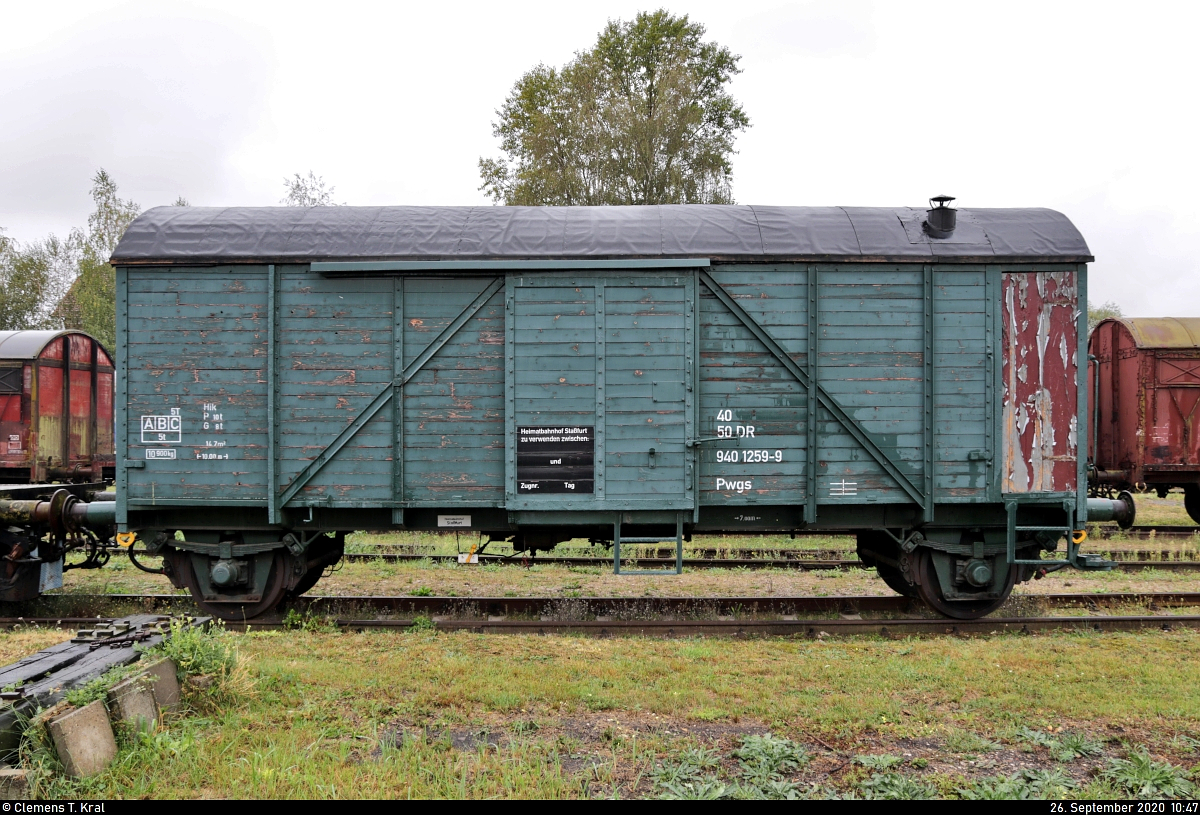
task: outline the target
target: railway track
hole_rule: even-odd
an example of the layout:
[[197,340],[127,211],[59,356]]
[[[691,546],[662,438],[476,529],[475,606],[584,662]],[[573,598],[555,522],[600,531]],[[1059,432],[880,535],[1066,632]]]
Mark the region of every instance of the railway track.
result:
[[[838,570],[871,568],[856,559],[823,559],[790,556],[765,558],[684,558],[684,568],[734,568],[741,567],[753,569],[782,568],[809,570]],[[499,564],[511,563],[592,567],[590,566],[612,567],[612,557],[575,557],[545,556],[529,557],[498,555],[480,555],[479,564]],[[348,553],[344,557],[347,562],[367,562],[371,561],[398,562],[428,560],[441,563],[456,563],[458,555],[393,553]],[[1200,561],[1180,560],[1118,560],[1118,568],[1131,570],[1153,568],[1176,571],[1200,570]],[[674,567],[675,557],[646,557],[635,559],[640,567],[659,569]],[[1155,553],[1137,552],[1142,555]]]
[[[926,608],[918,601],[898,595],[815,596],[611,597],[317,596],[304,596],[291,602],[288,607],[303,615],[330,616],[357,614],[424,616],[433,619],[536,618],[541,621],[603,619],[647,622],[653,617],[696,620],[702,618],[777,616],[822,613],[849,615],[868,613],[903,614]],[[80,612],[87,609],[106,609],[134,605],[146,611],[186,613],[196,608],[187,594],[134,594],[72,595],[47,595],[28,604],[29,614],[0,618],[9,625],[16,620],[59,621],[72,624],[93,621],[97,618]],[[1048,609],[1084,609],[1095,612],[1101,609],[1133,606],[1160,609],[1200,606],[1200,592],[1014,594],[1012,601],[1038,612]],[[283,617],[278,613],[273,617],[263,616],[261,622],[279,622]]]
[[[1124,615],[1120,616],[992,618],[970,621],[932,619],[734,620],[588,621],[535,621],[513,620],[463,621],[433,621],[437,630],[500,634],[549,635],[576,634],[596,637],[635,636],[666,638],[703,636],[744,638],[755,637],[779,637],[878,636],[887,638],[924,635],[957,636],[1082,630],[1098,632],[1193,629],[1200,628],[1200,615],[1179,616]],[[413,621],[337,619],[336,626],[350,630],[408,627]]]
[[[556,635],[571,634],[597,637],[636,636],[666,638],[703,636],[740,638],[761,637],[820,638],[842,636],[878,636],[888,638],[914,636],[959,636],[1066,631],[1102,632],[1200,629],[1200,615],[1106,615],[1102,616],[992,617],[969,621],[919,618],[879,619],[843,618],[834,619],[646,620],[529,620],[507,619],[467,620],[435,620],[425,625],[440,631],[467,631],[478,633],[532,635]],[[410,629],[417,621],[412,618],[335,618],[327,622],[343,630]],[[0,626],[40,624],[95,625],[100,618],[0,618]],[[281,621],[256,621],[249,625],[229,624],[232,629],[277,629],[286,627]]]
[[1127,537],[1146,538],[1152,537],[1161,538],[1192,538],[1200,533],[1200,526],[1190,525],[1135,525],[1122,532],[1114,527],[1103,527],[1104,532],[1108,534],[1122,534]]
[[[1024,602],[1033,614],[962,621],[913,614],[928,613],[920,603],[901,596],[648,598],[644,597],[570,598],[546,597],[436,597],[318,596],[298,598],[290,607],[305,619],[347,630],[411,628],[416,622],[438,630],[531,635],[568,634],[602,637],[630,636],[675,637],[698,636],[739,637],[921,636],[955,636],[1081,630],[1101,632],[1200,629],[1200,614],[1101,614],[1102,610],[1139,605],[1151,611],[1200,606],[1200,592],[1139,593],[1014,595],[1018,610]],[[34,603],[29,615],[0,618],[0,626],[34,625],[87,626],[107,617],[79,613],[87,607],[109,609],[133,605],[144,611],[187,613],[196,611],[188,595],[157,594],[153,595],[45,595]],[[231,628],[287,628],[283,615],[277,614]],[[1081,615],[1042,616],[1047,609],[1089,611]],[[904,614],[900,617],[863,618],[863,614]],[[800,615],[837,615],[820,618]]]

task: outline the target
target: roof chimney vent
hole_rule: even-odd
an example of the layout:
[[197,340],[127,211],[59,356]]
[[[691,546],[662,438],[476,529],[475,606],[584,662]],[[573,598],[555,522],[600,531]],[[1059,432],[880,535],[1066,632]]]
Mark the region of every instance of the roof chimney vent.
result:
[[948,206],[949,202],[955,200],[954,196],[938,195],[930,199],[931,208],[927,212],[928,216],[924,225],[925,230],[932,238],[947,238],[955,231],[957,210]]

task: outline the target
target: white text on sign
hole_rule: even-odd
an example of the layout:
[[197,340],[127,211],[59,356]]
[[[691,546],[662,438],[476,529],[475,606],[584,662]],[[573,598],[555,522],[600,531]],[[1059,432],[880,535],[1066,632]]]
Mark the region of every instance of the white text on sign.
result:
[[181,443],[182,418],[176,414],[171,415],[144,415],[140,417],[141,439],[142,443]]

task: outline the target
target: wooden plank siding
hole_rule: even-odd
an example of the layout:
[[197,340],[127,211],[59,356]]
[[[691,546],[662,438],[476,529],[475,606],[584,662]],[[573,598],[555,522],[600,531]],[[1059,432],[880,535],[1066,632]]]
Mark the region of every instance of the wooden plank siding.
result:
[[[427,362],[403,388],[404,481],[399,499],[407,506],[503,505],[505,477],[504,350],[504,293],[502,288]],[[403,287],[403,345],[405,365],[412,363],[431,342],[482,293],[492,278],[400,278],[396,283]]]
[[[127,470],[126,495],[128,502],[179,501],[219,504],[266,503],[266,388],[267,270],[265,266],[212,267],[172,269],[169,277],[154,269],[129,269],[125,275],[128,303],[124,355],[127,362],[128,396],[123,415],[127,448],[118,457],[145,462],[144,468]],[[154,433],[143,437],[143,417],[178,415],[181,430],[168,432],[164,442]],[[147,458],[157,456],[171,450],[175,459]]]
[[[700,437],[718,439],[702,444],[700,460],[700,498],[703,505],[801,504],[806,491],[807,391],[712,293],[703,289],[700,298]],[[801,365],[807,353],[807,270],[783,268],[712,270],[712,277]],[[754,437],[743,436],[753,427]]]
[[[509,273],[506,281],[401,387],[398,377],[503,274],[321,276],[304,265],[276,266],[274,383],[268,370],[269,267],[258,265],[126,270],[128,389],[123,457],[146,463],[127,472],[128,498],[136,508],[158,500],[268,505],[268,388],[274,388],[278,495],[371,404],[392,389],[393,396],[299,490],[286,507],[506,507],[510,509],[689,509],[695,506],[809,505],[819,524],[821,506],[878,503],[911,504],[912,499],[832,412],[822,407],[809,419],[814,399],[799,377],[806,371],[904,475],[923,490],[930,455],[936,503],[984,501],[995,495],[993,383],[999,362],[988,352],[989,325],[1000,303],[989,303],[989,267],[968,264],[774,264],[715,266],[710,277],[769,337],[764,342],[690,270]],[[517,495],[514,428],[529,425],[595,427],[595,491],[586,495]],[[141,418],[175,413],[183,421],[178,443],[143,441]],[[145,450],[175,449],[176,459],[150,457]],[[780,361],[769,339],[800,369]]]

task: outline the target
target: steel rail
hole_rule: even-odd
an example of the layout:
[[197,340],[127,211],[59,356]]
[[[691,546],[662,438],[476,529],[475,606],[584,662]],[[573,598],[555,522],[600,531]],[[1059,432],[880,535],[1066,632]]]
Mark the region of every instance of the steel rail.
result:
[[[554,635],[573,634],[597,637],[636,636],[663,638],[704,636],[741,638],[756,637],[779,637],[878,636],[887,638],[919,635],[958,636],[1083,630],[1096,632],[1191,629],[1200,628],[1200,615],[1162,617],[1136,615],[1130,616],[1045,617],[1032,618],[984,618],[979,620],[913,619],[866,620],[856,619],[806,620],[707,620],[565,621],[490,620],[486,621],[444,620],[433,621],[431,626],[441,631],[466,631],[477,633],[532,635]],[[413,620],[338,619],[334,621],[338,627],[353,630],[411,627]]]

